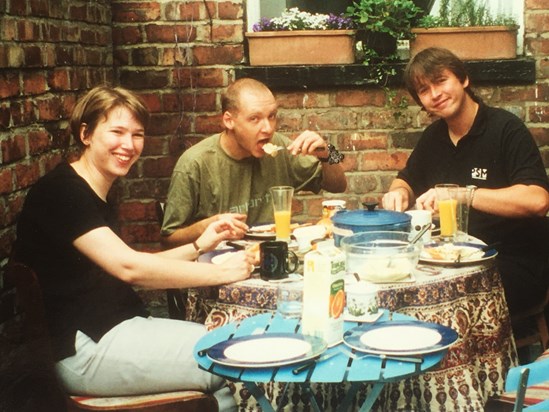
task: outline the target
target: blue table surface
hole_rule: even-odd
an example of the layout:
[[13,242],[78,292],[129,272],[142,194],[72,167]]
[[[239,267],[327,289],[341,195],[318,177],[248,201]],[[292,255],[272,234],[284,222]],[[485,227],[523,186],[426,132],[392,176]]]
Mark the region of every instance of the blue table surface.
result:
[[[447,350],[423,355],[423,362],[419,364],[394,360],[383,360],[377,356],[371,356],[354,359],[350,356],[351,349],[342,342],[326,350],[323,355],[335,352],[339,352],[335,356],[316,363],[316,366],[296,375],[292,372],[300,363],[279,367],[251,368],[231,367],[218,364],[212,361],[208,356],[201,352],[220,342],[233,338],[255,334],[283,332],[299,332],[299,319],[285,319],[275,313],[266,313],[243,319],[240,323],[231,323],[209,332],[198,341],[194,349],[194,356],[200,367],[217,375],[237,381],[246,382],[314,382],[318,383],[361,382],[388,382],[402,379],[428,370],[435,367],[443,358]],[[393,312],[392,320],[414,320],[415,318]],[[359,325],[357,322],[345,322],[344,329],[346,331]],[[378,321],[389,321],[389,312],[385,311]],[[349,350],[342,351],[341,345]]]

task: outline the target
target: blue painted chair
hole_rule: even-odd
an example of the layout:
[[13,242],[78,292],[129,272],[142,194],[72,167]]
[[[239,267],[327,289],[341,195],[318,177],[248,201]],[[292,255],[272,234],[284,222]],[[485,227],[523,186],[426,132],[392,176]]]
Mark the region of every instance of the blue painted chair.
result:
[[490,401],[486,406],[486,412],[497,412],[510,411],[517,412],[549,411],[549,350],[547,350],[535,361],[528,364],[520,365],[509,370],[505,383],[505,392],[498,398]]

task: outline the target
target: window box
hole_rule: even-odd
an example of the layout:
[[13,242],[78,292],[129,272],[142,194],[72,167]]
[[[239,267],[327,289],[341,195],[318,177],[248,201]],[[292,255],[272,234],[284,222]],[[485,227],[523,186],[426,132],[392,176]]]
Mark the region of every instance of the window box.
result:
[[317,65],[350,64],[355,62],[355,30],[296,30],[294,31],[271,31],[251,32],[245,33],[248,40],[250,65],[255,66],[302,65]]

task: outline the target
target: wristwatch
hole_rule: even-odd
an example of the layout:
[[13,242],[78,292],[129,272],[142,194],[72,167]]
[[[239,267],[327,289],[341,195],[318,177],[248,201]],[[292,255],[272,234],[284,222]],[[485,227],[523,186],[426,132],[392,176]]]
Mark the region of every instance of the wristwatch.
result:
[[328,156],[324,158],[320,158],[318,159],[322,162],[327,162],[331,165],[340,163],[344,158],[344,154],[340,153],[335,147],[334,145],[330,144],[328,144]]

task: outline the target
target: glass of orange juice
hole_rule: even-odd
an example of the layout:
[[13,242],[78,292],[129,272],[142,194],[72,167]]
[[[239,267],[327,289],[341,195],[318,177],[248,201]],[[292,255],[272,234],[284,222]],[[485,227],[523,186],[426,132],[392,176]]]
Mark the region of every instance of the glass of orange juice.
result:
[[435,187],[437,203],[439,211],[440,227],[440,236],[443,241],[453,241],[456,235],[457,229],[457,191],[459,186],[456,184],[437,184]]
[[270,188],[270,192],[274,211],[274,215],[276,235],[276,239],[288,242],[290,241],[291,232],[290,228],[291,220],[291,210],[294,188],[290,186],[276,186]]

